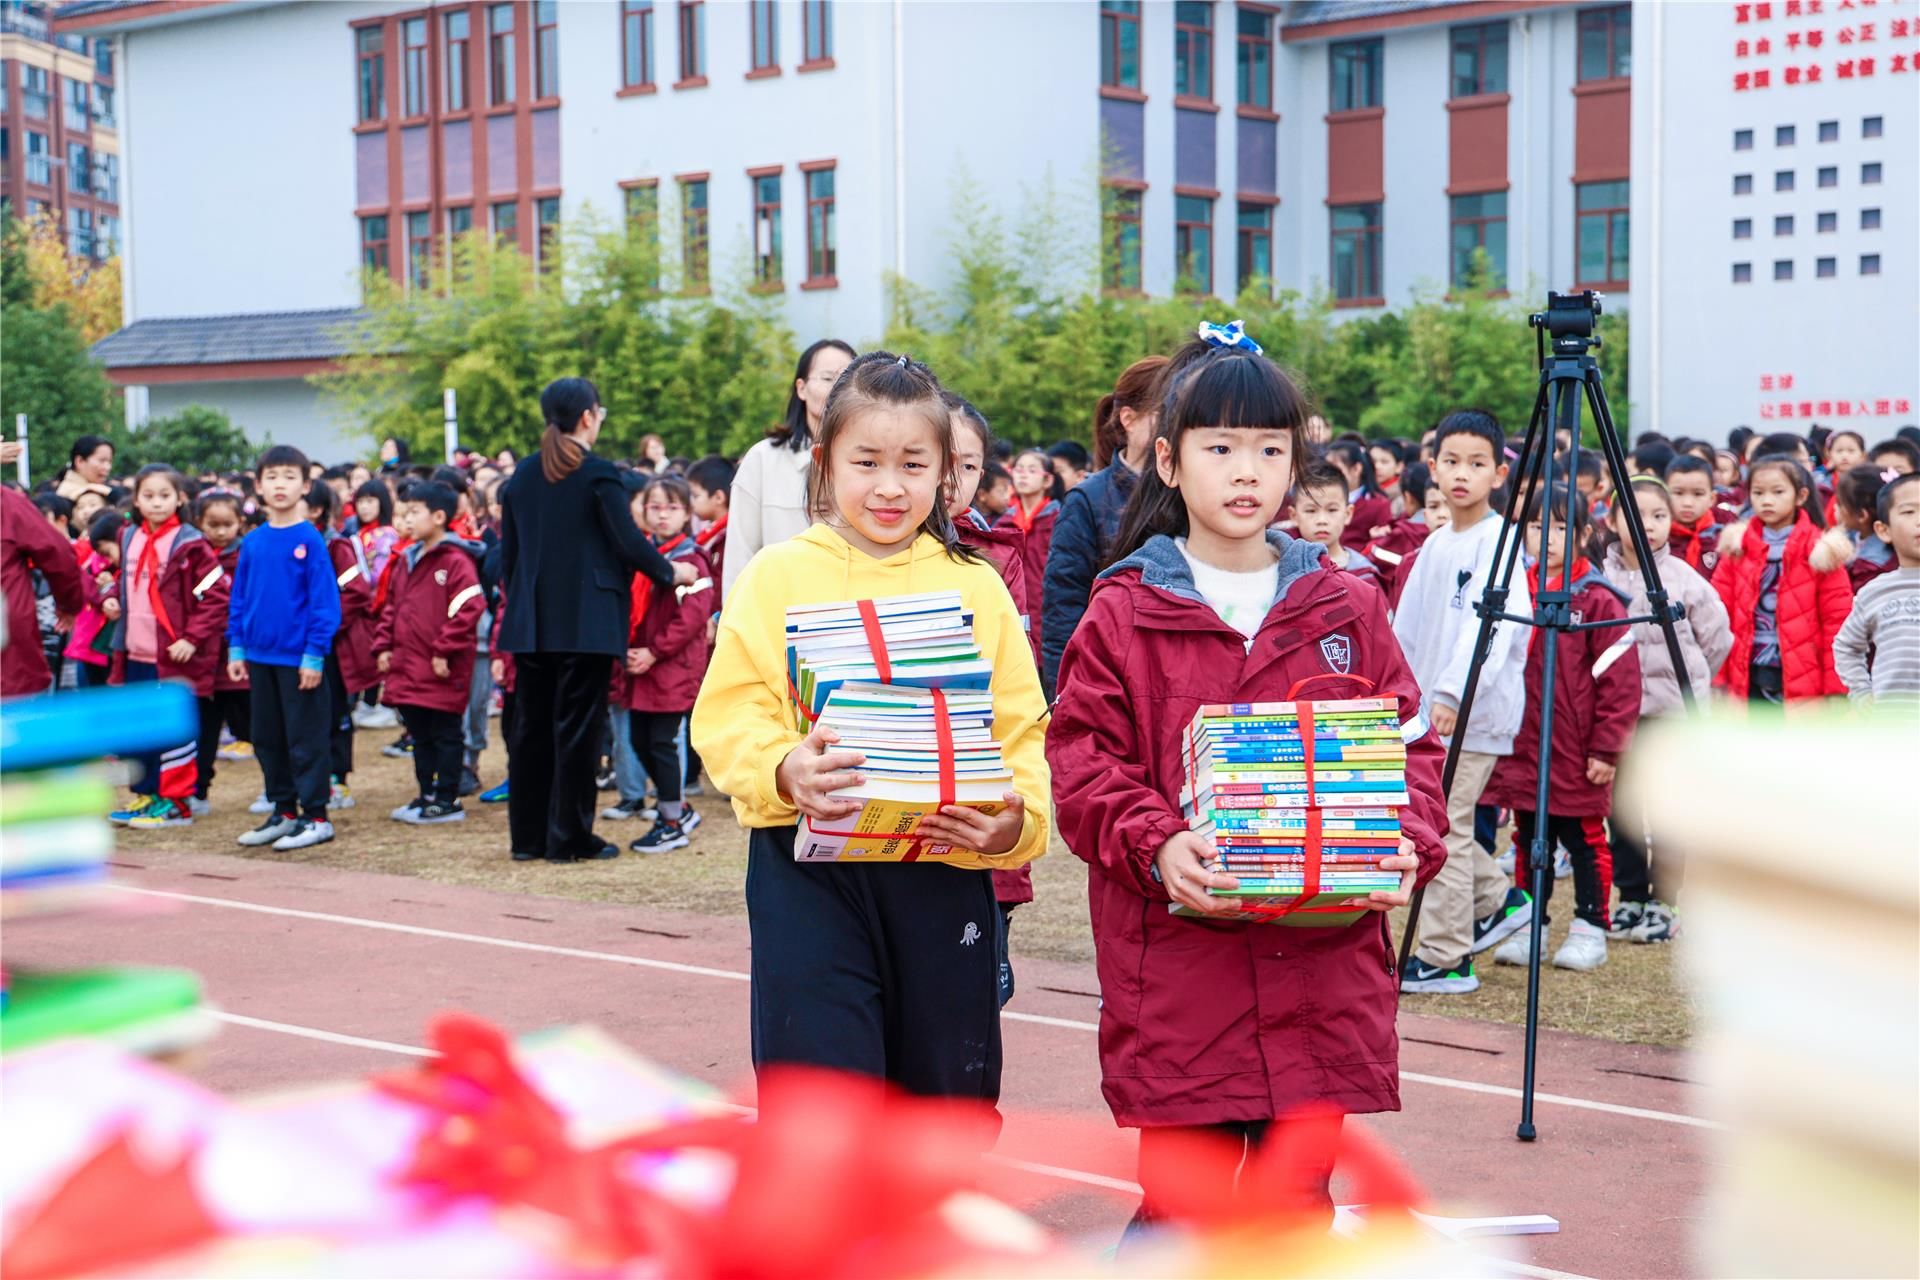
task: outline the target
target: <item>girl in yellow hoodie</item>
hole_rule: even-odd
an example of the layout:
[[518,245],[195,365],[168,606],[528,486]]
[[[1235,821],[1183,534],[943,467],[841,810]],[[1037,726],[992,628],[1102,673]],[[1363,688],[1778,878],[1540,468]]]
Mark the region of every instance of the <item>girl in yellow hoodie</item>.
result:
[[[758,551],[727,595],[713,656],[692,715],[692,743],[750,835],[746,893],[752,941],[752,1050],[756,1067],[801,1063],[886,1078],[917,1094],[997,1101],[1000,1076],[996,932],[1002,925],[988,871],[1024,866],[1047,847],[1049,780],[1044,753],[1044,698],[1017,609],[993,565],[961,545],[941,497],[955,476],[951,429],[938,381],[925,366],[878,351],[854,360],[833,387],[814,448],[809,497],[817,521],[802,535]],[[792,852],[799,815],[830,822],[861,807],[832,793],[860,781],[861,755],[836,749],[831,730],[800,734],[792,726],[785,653],[785,612],[790,606],[946,590],[960,592],[982,653],[993,663],[994,735],[1015,778],[1005,809],[993,818],[955,805],[921,822],[920,833],[972,852],[932,863],[795,863]]]

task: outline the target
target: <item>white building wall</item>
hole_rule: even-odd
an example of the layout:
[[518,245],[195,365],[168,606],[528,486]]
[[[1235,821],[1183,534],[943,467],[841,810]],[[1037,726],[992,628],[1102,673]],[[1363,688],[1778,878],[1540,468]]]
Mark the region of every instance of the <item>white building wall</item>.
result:
[[1450,121],[1446,106],[1449,84],[1449,29],[1443,25],[1391,33],[1384,44],[1384,122],[1383,295],[1392,307],[1404,305],[1417,289],[1444,290],[1449,282],[1450,206],[1446,192],[1450,171]]
[[1292,241],[1284,258],[1276,247],[1276,274],[1279,284],[1311,295],[1328,289],[1330,268],[1330,215],[1326,204],[1329,154],[1328,128],[1325,122],[1330,100],[1328,50],[1325,42],[1280,46],[1282,83],[1292,91],[1286,95],[1289,105],[1281,107],[1282,157],[1279,182],[1283,202],[1277,224],[1287,224]]
[[333,415],[320,391],[300,379],[154,384],[147,389],[149,414],[152,419],[171,415],[192,404],[203,405],[223,411],[255,441],[295,445],[315,460],[331,463],[369,455],[369,439],[358,423]]

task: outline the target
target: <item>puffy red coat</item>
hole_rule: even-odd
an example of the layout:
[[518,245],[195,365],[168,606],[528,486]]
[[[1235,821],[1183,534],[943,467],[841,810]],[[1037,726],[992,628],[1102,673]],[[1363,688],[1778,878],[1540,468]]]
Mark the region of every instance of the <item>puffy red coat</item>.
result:
[[[223,618],[218,661],[215,668],[213,686],[214,691],[230,691],[250,688],[250,681],[244,677],[237,681],[231,679],[228,673],[229,647],[227,636],[227,620]],[[237,538],[217,553],[230,590],[232,580],[238,565],[243,539]]]
[[[1843,567],[1847,550],[1837,539],[1825,537],[1804,512],[1799,513],[1785,546],[1777,595],[1776,619],[1781,655],[1783,693],[1787,702],[1847,694],[1834,666],[1833,640],[1851,610],[1852,590]],[[1727,526],[1721,538],[1721,557],[1711,580],[1728,608],[1734,639],[1733,648],[1715,683],[1743,702],[1748,698],[1755,615],[1766,558],[1764,534],[1758,519]]]
[[[1153,867],[1159,846],[1188,826],[1179,809],[1181,739],[1197,709],[1204,704],[1286,699],[1299,681],[1349,673],[1398,698],[1404,723],[1422,734],[1409,745],[1409,804],[1402,822],[1420,857],[1419,881],[1431,879],[1445,859],[1440,740],[1418,728],[1421,693],[1393,637],[1378,588],[1328,566],[1318,549],[1276,531],[1268,536],[1283,552],[1283,574],[1294,574],[1251,645],[1193,593],[1191,575],[1171,539],[1159,538],[1103,575],[1063,660],[1047,747],[1063,840],[1089,867],[1089,900],[1103,1000],[1099,1037],[1104,1095],[1120,1125],[1193,1125],[1274,1118],[1311,1102],[1354,1113],[1398,1109],[1395,959],[1383,914],[1340,928],[1299,928],[1175,917]],[[1325,680],[1321,696],[1353,696]]]
[[1032,517],[1026,527],[1022,528],[1012,508],[994,524],[994,532],[1011,531],[1021,564],[1018,590],[1010,579],[1007,584],[1017,607],[1027,623],[1027,635],[1036,657],[1036,664],[1040,663],[1043,625],[1043,596],[1046,566],[1060,503],[1049,499]]
[[[382,702],[394,706],[464,713],[469,697],[479,618],[486,608],[472,549],[462,541],[448,536],[431,548],[416,542],[390,562],[389,595],[373,633],[374,654],[391,653]],[[431,664],[434,657],[446,658],[450,672],[445,678],[435,675]]]
[[[1630,624],[1554,634],[1557,649],[1550,769],[1550,811],[1553,816],[1606,816],[1612,811],[1612,784],[1594,784],[1586,776],[1589,757],[1616,765],[1637,724],[1641,702],[1641,672],[1637,644]],[[1531,633],[1526,668],[1527,702],[1512,754],[1499,759],[1481,803],[1534,811],[1537,805],[1537,771],[1540,747],[1541,691],[1548,637],[1538,630]],[[1581,561],[1571,603],[1575,623],[1627,618],[1626,606],[1598,572],[1588,571]]]
[[[988,525],[970,509],[955,520],[956,531],[962,543],[981,552],[994,564],[1022,616],[1036,660],[1040,662],[1040,647],[1036,617],[1026,614],[1025,562],[1020,553],[1021,535],[1017,528]],[[1034,898],[1030,864],[1011,870],[991,871],[997,902],[1014,905],[1031,902]]]
[[692,562],[704,584],[682,589],[652,588],[646,611],[630,634],[630,647],[650,649],[656,662],[647,672],[637,675],[625,674],[623,666],[617,669],[616,680],[624,676],[624,705],[631,710],[686,713],[692,710],[710,658],[706,624],[714,611],[715,583],[709,562],[690,536],[660,548],[671,562]]
[[85,602],[79,565],[70,542],[55,529],[29,498],[12,489],[0,489],[0,595],[5,595],[5,646],[0,652],[0,695],[9,697],[46,692],[52,679],[41,644],[31,572],[37,568],[47,580],[61,614],[77,614]]
[[[157,626],[156,672],[159,679],[180,679],[191,684],[197,697],[210,697],[223,659],[233,576],[198,529],[182,523],[157,578],[159,600],[173,629]],[[120,534],[121,572],[117,585],[123,624],[116,633],[111,683],[124,681],[127,597],[130,590],[147,590],[144,582],[134,587],[130,548],[137,526],[130,521]],[[194,654],[184,663],[174,663],[166,650],[179,638],[194,643]]]
[[372,687],[381,681],[374,656],[373,635],[376,621],[373,612],[375,585],[361,545],[356,538],[329,531],[323,533],[340,591],[341,623],[334,640],[334,651],[347,692],[354,694]]

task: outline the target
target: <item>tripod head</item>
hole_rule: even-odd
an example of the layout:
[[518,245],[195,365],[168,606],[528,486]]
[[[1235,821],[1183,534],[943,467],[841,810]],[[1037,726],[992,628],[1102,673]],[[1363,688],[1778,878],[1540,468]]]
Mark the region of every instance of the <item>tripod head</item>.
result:
[[1552,346],[1555,357],[1579,357],[1601,346],[1601,339],[1594,333],[1595,323],[1602,311],[1601,297],[1596,291],[1589,290],[1576,294],[1562,294],[1549,291],[1547,311],[1530,315],[1529,324],[1541,332]]

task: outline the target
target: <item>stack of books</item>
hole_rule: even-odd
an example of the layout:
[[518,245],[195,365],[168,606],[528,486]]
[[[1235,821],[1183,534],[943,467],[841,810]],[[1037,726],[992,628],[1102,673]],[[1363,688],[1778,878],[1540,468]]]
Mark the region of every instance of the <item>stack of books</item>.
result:
[[[1406,754],[1394,697],[1330,701],[1208,705],[1199,709],[1182,742],[1182,805],[1190,829],[1205,838],[1213,849],[1215,869],[1240,880],[1237,889],[1210,891],[1235,903],[1229,918],[1321,927],[1351,923],[1365,913],[1354,901],[1400,887],[1400,872],[1380,870],[1379,861],[1398,852],[1401,836],[1399,807],[1407,803]],[[1199,915],[1176,904],[1175,914]],[[1301,730],[1310,719],[1310,740]]]
[[831,692],[850,681],[927,688],[987,690],[993,673],[974,639],[971,613],[964,608],[959,592],[930,593],[790,607],[786,613],[786,644],[790,695],[795,705],[797,726],[805,732],[821,713]]

